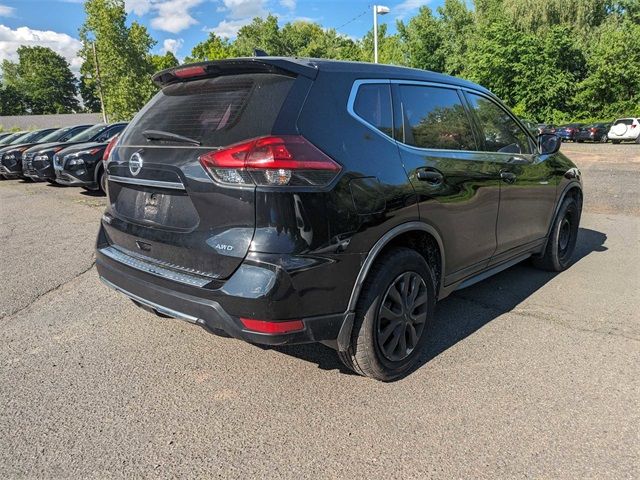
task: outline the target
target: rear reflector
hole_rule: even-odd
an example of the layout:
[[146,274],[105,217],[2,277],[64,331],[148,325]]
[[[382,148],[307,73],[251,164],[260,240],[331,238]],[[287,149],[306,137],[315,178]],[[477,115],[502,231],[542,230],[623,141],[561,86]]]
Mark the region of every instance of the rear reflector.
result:
[[255,332],[269,334],[281,334],[304,330],[304,323],[300,320],[293,320],[276,322],[270,321],[241,318],[240,319],[243,325],[246,329]]
[[257,138],[200,156],[200,161],[202,165],[216,181],[228,184],[253,184],[267,186],[323,186],[329,184],[341,170],[341,166],[317,148],[302,136],[296,135],[284,135]]
[[179,69],[178,69],[173,72],[176,77],[181,78],[188,78],[205,75],[207,70],[202,66],[191,66]]

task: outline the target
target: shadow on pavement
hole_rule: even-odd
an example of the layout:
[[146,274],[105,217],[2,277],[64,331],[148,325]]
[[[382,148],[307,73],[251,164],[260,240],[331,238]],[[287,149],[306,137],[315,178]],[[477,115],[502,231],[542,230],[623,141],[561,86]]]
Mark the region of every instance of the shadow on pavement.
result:
[[[437,304],[435,317],[429,328],[430,335],[425,353],[418,368],[481,328],[499,316],[512,310],[523,301],[559,274],[537,270],[527,260],[471,287],[456,292]],[[333,350],[320,344],[310,344],[275,347],[262,347],[317,364],[323,370],[337,369],[344,373],[354,374],[344,367]],[[574,257],[574,264],[594,252],[602,252],[607,250],[605,244],[607,237],[604,233],[580,227]]]

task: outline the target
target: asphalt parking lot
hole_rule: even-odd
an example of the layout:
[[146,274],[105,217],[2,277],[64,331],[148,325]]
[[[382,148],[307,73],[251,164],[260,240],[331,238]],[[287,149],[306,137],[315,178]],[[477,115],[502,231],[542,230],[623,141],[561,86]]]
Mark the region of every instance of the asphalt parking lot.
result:
[[585,178],[585,205],[574,267],[556,276],[522,264],[476,286],[457,292],[439,305],[429,344],[429,360],[416,372],[397,383],[383,384],[345,372],[331,350],[320,345],[265,349],[213,335],[182,321],[154,317],[100,284],[93,266],[93,246],[105,199],[79,190],[13,180],[0,182],[0,478],[212,477],[311,478],[639,478],[640,470],[640,145],[564,144],[563,151],[578,164]]

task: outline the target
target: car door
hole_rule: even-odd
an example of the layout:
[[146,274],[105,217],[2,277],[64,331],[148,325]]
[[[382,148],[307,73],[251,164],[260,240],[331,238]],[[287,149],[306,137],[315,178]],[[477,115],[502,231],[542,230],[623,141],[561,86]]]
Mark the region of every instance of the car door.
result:
[[499,204],[499,164],[491,156],[478,151],[478,139],[460,91],[454,86],[399,81],[393,84],[395,125],[399,126],[395,135],[398,142],[401,158],[410,180],[418,196],[420,219],[435,228],[441,234],[445,258],[445,285],[459,281],[486,267],[496,247],[495,231]]
[[543,242],[548,230],[554,210],[556,198],[556,180],[552,163],[549,156],[539,155],[533,139],[506,109],[491,97],[481,93],[466,91],[465,95],[481,132],[482,149],[486,151],[500,167],[500,201],[497,225],[497,249],[489,265],[499,264],[512,257],[530,250]]

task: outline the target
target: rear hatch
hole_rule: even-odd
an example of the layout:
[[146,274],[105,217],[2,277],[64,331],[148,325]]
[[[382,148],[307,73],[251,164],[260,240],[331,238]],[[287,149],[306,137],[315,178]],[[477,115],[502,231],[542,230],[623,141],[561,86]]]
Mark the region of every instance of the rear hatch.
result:
[[107,167],[109,204],[104,224],[108,239],[114,249],[136,259],[157,264],[162,271],[176,271],[201,276],[207,279],[224,279],[230,276],[247,254],[255,230],[255,186],[240,186],[226,185],[213,181],[200,163],[200,156],[245,140],[270,134],[280,111],[295,81],[295,76],[286,72],[250,72],[243,73],[175,81],[164,87],[143,109],[124,132],[110,156]]

